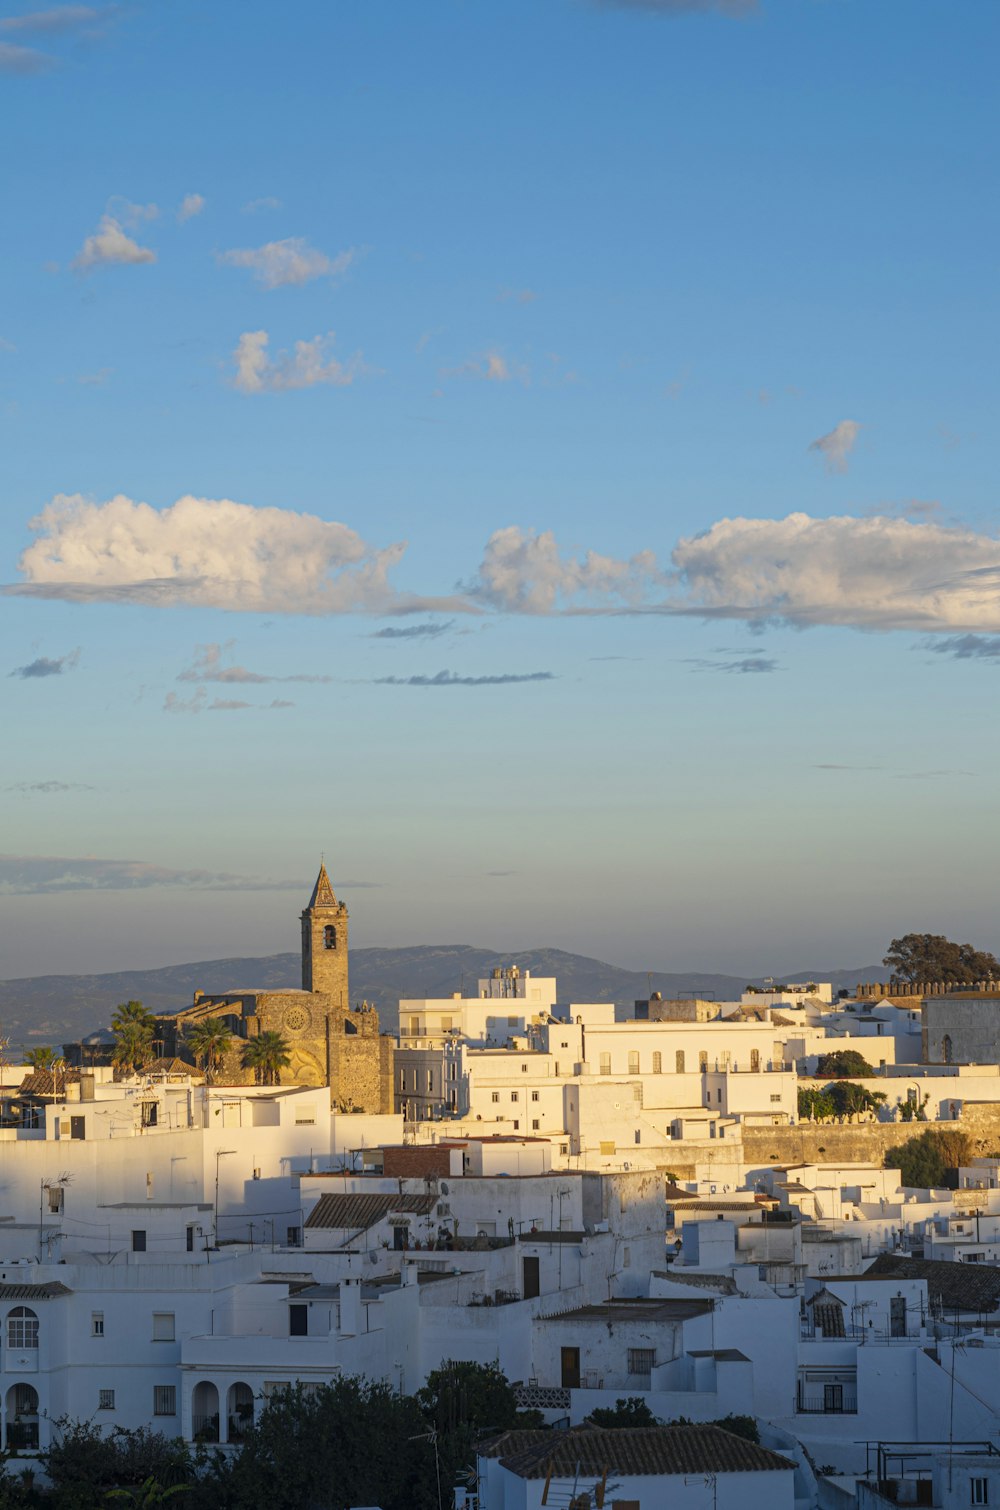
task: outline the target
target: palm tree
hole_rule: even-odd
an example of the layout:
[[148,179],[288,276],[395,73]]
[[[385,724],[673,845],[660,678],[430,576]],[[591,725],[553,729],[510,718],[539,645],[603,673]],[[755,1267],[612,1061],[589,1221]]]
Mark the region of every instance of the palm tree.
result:
[[185,1036],[197,1063],[204,1066],[208,1083],[213,1083],[216,1074],[223,1068],[226,1056],[232,1044],[232,1035],[224,1019],[219,1017],[208,1017],[190,1026]]
[[255,1085],[280,1085],[280,1070],[289,1066],[291,1062],[288,1042],[277,1031],[264,1031],[255,1038],[248,1041],[243,1050],[242,1063],[244,1068],[253,1070]]
[[127,1074],[142,1070],[153,1059],[153,1037],[157,1019],[139,1001],[131,1000],[126,1003],[119,1004],[111,1020],[111,1026],[115,1036],[115,1045],[111,1063],[118,1072]]
[[51,1047],[40,1047],[29,1050],[24,1056],[24,1062],[36,1071],[52,1070],[56,1058],[56,1051]]

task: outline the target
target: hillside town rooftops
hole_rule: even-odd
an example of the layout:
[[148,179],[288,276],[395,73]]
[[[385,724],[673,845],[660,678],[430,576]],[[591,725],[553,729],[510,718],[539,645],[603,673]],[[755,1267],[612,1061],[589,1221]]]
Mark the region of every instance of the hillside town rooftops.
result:
[[926,1279],[929,1299],[938,1302],[943,1308],[970,1311],[994,1311],[1000,1306],[1000,1269],[990,1265],[910,1258],[888,1253],[879,1255],[868,1269],[854,1278],[868,1280]]
[[359,1194],[323,1194],[306,1219],[305,1226],[312,1229],[335,1229],[365,1231],[387,1217],[390,1212],[418,1215],[429,1215],[437,1201],[437,1195]]

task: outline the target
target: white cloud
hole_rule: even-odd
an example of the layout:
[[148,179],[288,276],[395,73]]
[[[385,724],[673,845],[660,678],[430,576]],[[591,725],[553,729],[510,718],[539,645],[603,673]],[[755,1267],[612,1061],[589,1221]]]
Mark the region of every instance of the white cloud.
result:
[[141,246],[125,232],[120,221],[108,213],[101,218],[97,232],[86,238],[83,246],[71,265],[76,270],[85,271],[97,266],[108,264],[132,264],[155,263],[157,259],[154,251]]
[[496,531],[489,539],[473,593],[499,609],[540,615],[578,606],[597,605],[609,608],[640,605],[654,587],[662,587],[665,580],[651,551],[642,552],[626,561],[589,552],[578,558],[562,556],[553,533],[534,534],[513,526]]
[[122,224],[130,229],[134,229],[145,222],[158,219],[160,214],[159,206],[154,203],[141,204],[133,202],[122,196],[112,196],[107,205],[107,212]]
[[183,199],[177,211],[177,220],[182,223],[200,214],[205,209],[206,199],[199,193],[188,193]]
[[236,367],[234,386],[246,394],[307,388],[321,384],[343,387],[351,385],[356,377],[368,371],[359,351],[342,363],[329,351],[334,341],[334,333],[295,342],[292,354],[281,350],[272,360],[268,354],[269,335],[265,330],[242,333],[233,354]]
[[441,375],[447,378],[466,378],[497,383],[504,383],[514,380],[527,384],[529,377],[527,366],[511,364],[501,353],[492,348],[480,355],[466,361],[460,367],[444,370]]
[[182,605],[252,612],[318,614],[468,609],[469,605],[453,598],[424,598],[400,594],[387,578],[404,553],[404,542],[376,549],[346,525],[278,508],[257,508],[237,502],[185,496],[163,511],[121,495],[97,503],[80,495],[57,495],[29,525],[38,537],[23,553],[18,564],[26,580],[3,589],[5,593],[86,602],[131,602],[167,607]]
[[242,206],[242,213],[251,214],[258,213],[262,211],[273,211],[282,208],[282,203],[279,199],[272,196],[264,196],[248,202]]
[[111,7],[101,10],[85,5],[70,4],[39,11],[33,11],[22,15],[0,19],[0,31],[8,32],[58,34],[89,27],[113,15],[117,7]]
[[820,437],[811,443],[808,449],[820,453],[823,457],[827,471],[833,473],[842,473],[847,470],[848,458],[854,448],[861,425],[852,420],[843,420],[830,432]]
[[816,519],[798,512],[780,520],[735,518],[718,521],[706,533],[678,542],[671,558],[679,576],[679,593],[669,606],[751,620],[777,618],[802,627],[821,624],[877,629],[1000,630],[1000,540],[965,529],[884,516]]
[[12,75],[28,76],[44,72],[54,66],[56,60],[36,49],[0,41],[0,73]]
[[218,259],[222,264],[250,269],[256,280],[269,289],[290,285],[302,285],[319,277],[340,275],[346,271],[356,256],[354,249],[349,249],[332,258],[312,247],[302,238],[290,238],[272,242],[255,249],[232,249],[219,254]]

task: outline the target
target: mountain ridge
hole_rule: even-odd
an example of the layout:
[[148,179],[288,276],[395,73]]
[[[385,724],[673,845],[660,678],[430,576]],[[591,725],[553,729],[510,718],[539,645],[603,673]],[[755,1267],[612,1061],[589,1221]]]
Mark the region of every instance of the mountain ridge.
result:
[[[352,998],[373,1002],[386,1029],[396,1028],[399,998],[442,997],[476,988],[474,983],[497,966],[514,965],[537,976],[555,976],[560,1001],[630,1003],[658,989],[665,997],[698,992],[722,1000],[738,998],[747,984],[762,984],[761,977],[706,971],[633,971],[590,957],[552,948],[505,952],[454,943],[396,948],[364,947],[351,951]],[[299,986],[301,966],[299,954],[290,952],[257,957],[239,956],[156,968],[85,975],[50,975],[0,981],[0,1030],[13,1045],[72,1042],[106,1024],[119,1001],[138,999],[155,1012],[177,1011],[191,1002],[194,990],[278,989]],[[784,981],[830,980],[835,989],[852,989],[856,983],[888,978],[883,966],[869,966],[848,970],[801,970],[774,977]]]

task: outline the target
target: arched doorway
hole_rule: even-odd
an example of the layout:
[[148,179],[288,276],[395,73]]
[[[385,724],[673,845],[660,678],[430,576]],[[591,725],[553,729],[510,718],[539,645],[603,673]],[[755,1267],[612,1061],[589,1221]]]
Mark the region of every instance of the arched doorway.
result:
[[251,1387],[242,1381],[230,1385],[227,1396],[227,1416],[228,1442],[239,1442],[244,1440],[253,1423],[254,1409],[254,1395]]
[[219,1442],[219,1393],[215,1384],[208,1381],[202,1381],[195,1385],[192,1398],[192,1440],[203,1442]]
[[37,1450],[39,1446],[39,1397],[34,1387],[27,1383],[16,1383],[9,1388],[6,1395],[6,1421],[5,1444],[8,1451],[22,1451]]

